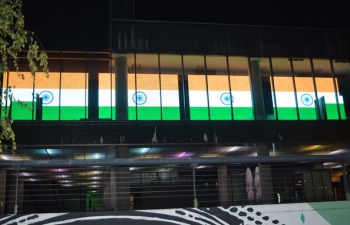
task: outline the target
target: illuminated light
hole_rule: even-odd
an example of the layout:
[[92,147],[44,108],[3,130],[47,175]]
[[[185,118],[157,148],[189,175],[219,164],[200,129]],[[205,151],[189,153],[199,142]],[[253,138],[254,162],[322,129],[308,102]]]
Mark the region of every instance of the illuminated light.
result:
[[94,153],[94,159],[97,159],[102,158],[101,154],[96,153],[95,155]]
[[10,157],[9,157],[5,155],[1,155],[0,158],[3,160],[10,160]]
[[[78,160],[82,160],[86,158],[82,155],[76,155],[72,158]],[[86,157],[89,159],[92,159],[90,158]]]
[[328,155],[339,154],[347,152],[347,150],[345,149],[339,149],[334,151],[333,151],[329,153],[328,154]]
[[62,169],[58,168],[57,171],[60,172],[68,172],[70,170],[66,169]]
[[24,176],[34,176],[34,174],[32,173],[22,172],[21,174]]
[[66,178],[73,177],[71,175],[61,175],[62,178]]
[[135,167],[130,167],[129,170],[132,171],[136,169]]
[[341,166],[341,164],[340,163],[332,162],[326,162],[328,163],[324,163],[323,165],[328,168],[340,168]]
[[202,169],[207,167],[202,165],[201,166],[197,166],[196,169]]
[[50,155],[58,155],[62,153],[63,152],[59,149],[46,149],[47,153]]
[[179,152],[180,153],[176,153],[174,156],[177,158],[181,158],[186,155],[187,152]]
[[227,150],[227,152],[233,152],[237,151],[241,149],[241,147],[237,146],[235,146]]
[[216,157],[220,154],[218,153],[206,153],[200,156],[201,157]]
[[148,150],[151,148],[141,148],[139,151],[139,153],[144,154],[150,151]]
[[299,151],[305,151],[318,150],[322,148],[324,146],[322,145],[312,145],[308,146],[304,148],[303,148]]
[[[96,188],[101,187],[98,185],[93,185],[89,187]],[[95,193],[97,191],[91,191]]]
[[28,180],[32,182],[39,181],[40,179],[29,178]]
[[95,176],[93,177],[88,178],[90,179],[97,180],[98,179],[102,179],[102,177]]
[[93,181],[93,182],[90,183],[92,184],[97,184],[101,183],[97,181]]

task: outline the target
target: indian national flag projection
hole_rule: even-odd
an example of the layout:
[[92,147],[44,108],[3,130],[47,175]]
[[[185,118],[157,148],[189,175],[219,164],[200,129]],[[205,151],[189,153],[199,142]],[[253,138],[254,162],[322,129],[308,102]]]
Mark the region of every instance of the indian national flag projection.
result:
[[[33,79],[30,73],[22,73],[26,79],[21,79],[16,72],[10,72],[7,80],[7,76],[4,76],[3,87],[11,87],[12,91],[12,97],[15,99],[12,104],[12,113],[11,115],[13,119],[18,120],[32,120],[33,107],[32,103],[33,99]],[[9,105],[9,99],[8,102],[8,107]]]
[[88,74],[82,73],[62,73],[61,76],[61,120],[78,120],[86,117],[87,113],[88,97],[88,90],[87,92],[88,87],[86,79]]
[[135,87],[135,74],[128,74],[128,90],[129,120],[136,119],[136,107],[137,109],[137,120],[161,120],[161,111],[162,109],[163,120],[177,120],[180,118],[179,113],[179,101],[177,83],[177,75],[173,75],[161,74],[161,86],[160,88],[159,75],[157,74],[137,74],[137,83]]
[[[87,94],[85,82],[86,73],[61,73],[61,94],[59,90],[60,74],[52,72],[47,79],[43,73],[36,73],[35,88],[33,91],[33,79],[29,73],[24,73],[25,79],[20,78],[15,72],[9,74],[8,85],[13,87],[13,97],[17,100],[13,103],[12,110],[12,115],[13,119],[22,120],[31,120],[33,114],[35,120],[35,114],[36,106],[35,108],[37,93],[43,100],[43,120],[59,120],[59,105],[61,105],[61,120],[78,120],[85,117],[85,111],[87,99]],[[6,80],[4,84],[8,81]]]
[[[280,77],[276,76],[274,78],[276,101],[278,113],[278,118],[281,120],[295,120],[297,119],[295,98],[293,85],[293,81],[291,77]],[[310,120],[314,120],[317,118],[316,114],[316,110],[315,103],[316,97],[314,89],[313,81],[311,77],[295,77],[295,84],[297,91],[297,103],[298,103],[300,119]],[[316,80],[317,96],[319,99],[324,96],[326,109],[328,119],[338,119],[336,104],[336,100],[334,91],[333,82],[332,78],[326,78],[316,77],[315,80]],[[341,96],[337,96],[342,108],[343,102]]]
[[[253,119],[251,96],[249,81],[247,76],[230,76],[231,86],[231,94],[229,91],[229,81],[227,75],[208,75],[208,87],[210,118],[212,120],[232,120],[231,111],[231,104],[233,108],[234,116],[234,120],[249,120]],[[188,75],[189,92],[190,112],[192,120],[205,120],[209,119],[208,110],[208,97],[206,91],[206,80],[204,75]]]

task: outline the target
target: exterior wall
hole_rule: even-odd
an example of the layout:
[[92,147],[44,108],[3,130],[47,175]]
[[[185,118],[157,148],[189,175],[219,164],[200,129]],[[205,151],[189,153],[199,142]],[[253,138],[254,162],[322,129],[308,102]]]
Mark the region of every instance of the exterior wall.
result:
[[245,55],[262,56],[271,55],[301,57],[322,57],[343,58],[349,57],[350,53],[350,31],[344,31],[305,29],[250,26],[228,25],[183,23],[159,22],[130,21],[113,20],[111,32],[111,52],[151,52],[174,53],[207,54],[222,54]]
[[115,212],[65,213],[40,214],[18,215],[0,217],[0,222],[5,225],[21,223],[25,221],[34,224],[80,224],[83,222],[85,224],[128,224],[132,225],[141,224],[145,225],[186,224],[200,225],[203,224],[228,224],[232,225],[255,224],[274,224],[311,225],[316,224],[325,225],[330,224],[347,225],[350,218],[349,210],[350,206],[350,201],[343,201],[341,202],[330,202],[312,203],[265,205],[238,206],[205,208],[182,208],[176,209],[154,210]]

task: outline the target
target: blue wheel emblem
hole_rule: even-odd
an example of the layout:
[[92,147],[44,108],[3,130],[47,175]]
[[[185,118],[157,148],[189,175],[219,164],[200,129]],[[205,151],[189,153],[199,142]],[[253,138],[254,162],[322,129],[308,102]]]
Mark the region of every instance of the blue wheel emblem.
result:
[[137,92],[134,94],[133,93],[132,99],[134,102],[135,103],[138,105],[142,105],[146,103],[147,99],[147,97],[145,93],[139,91]]
[[303,94],[301,97],[301,101],[305,106],[309,106],[312,105],[313,101],[313,97],[309,94]]
[[38,97],[43,99],[43,104],[49,104],[53,101],[54,97],[52,93],[52,92],[45,90],[46,91],[42,91],[39,95],[40,96]]
[[225,105],[231,105],[233,102],[233,97],[230,93],[226,92],[222,93],[224,94],[221,94],[220,98],[221,102]]

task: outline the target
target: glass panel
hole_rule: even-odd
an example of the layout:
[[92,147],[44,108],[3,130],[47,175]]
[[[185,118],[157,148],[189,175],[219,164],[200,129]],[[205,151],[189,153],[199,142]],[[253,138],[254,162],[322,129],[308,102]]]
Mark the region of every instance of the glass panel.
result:
[[318,107],[319,119],[339,119],[337,107],[336,95],[335,94],[334,85],[330,63],[330,60],[320,59],[314,59],[313,62],[314,71],[317,93],[317,102]]
[[269,58],[250,58],[251,64],[251,72],[252,84],[254,96],[254,107],[256,119],[265,120],[265,119],[272,120],[276,119],[274,107],[273,88],[271,75]]
[[188,96],[190,111],[190,120],[209,120],[208,109],[208,103],[206,82],[204,61],[204,57],[202,56],[187,55],[183,57],[184,63],[184,79],[189,81],[188,82],[189,98]]
[[182,71],[181,56],[179,55],[165,55],[161,54],[160,57],[161,84],[161,92],[162,114],[162,120],[180,120],[180,109],[179,88],[179,79],[178,77],[182,75]]
[[[98,74],[99,88],[99,118],[108,118],[106,119],[115,118],[115,74],[113,73],[100,73]],[[111,106],[113,109],[113,115],[112,113]]]
[[272,58],[272,67],[274,74],[274,82],[275,90],[276,102],[277,112],[279,120],[297,120],[297,115],[295,98],[293,82],[291,67],[290,62],[287,58]]
[[231,105],[232,107],[232,98],[229,91],[229,80],[226,59],[226,57],[220,56],[207,56],[206,59],[207,70],[208,88],[209,92],[210,120],[232,120]]
[[43,98],[43,104],[42,119],[45,120],[58,120],[59,118],[59,95],[60,77],[60,73],[56,72],[50,72],[48,78],[46,78],[44,73],[40,72],[37,72],[39,73],[36,73],[35,86],[35,94],[39,94],[39,97]]
[[251,89],[250,80],[248,70],[248,57],[238,57],[232,56],[234,57],[229,57],[230,80],[231,86],[231,94],[233,98],[233,104],[232,102],[234,120],[254,120],[253,108],[252,104]]
[[310,59],[301,59],[303,60],[297,59],[298,60],[293,59],[293,63],[295,79],[295,83],[296,87],[298,104],[299,111],[299,115],[301,120],[316,120],[315,99],[315,93],[314,86],[311,69]]
[[337,88],[338,88],[337,92],[339,104],[341,115],[341,119],[349,119],[350,117],[350,65],[349,61],[345,60],[333,60],[334,73],[335,73]]
[[87,74],[83,73],[72,72],[70,73],[62,73],[61,76],[61,120],[79,120],[86,117],[87,113],[86,111],[87,99],[87,84],[86,80]]
[[160,94],[159,74],[158,63],[158,56],[155,54],[136,54],[136,92],[134,92],[130,100],[137,104],[137,110],[136,108],[137,116],[138,120],[161,120]]
[[[9,72],[8,87],[11,87],[13,100],[12,107],[12,111],[11,115],[13,120],[32,120],[34,114],[33,107],[33,79],[32,75],[28,72],[22,72],[25,78],[23,79],[15,72]],[[8,101],[7,105],[9,106],[10,102]],[[7,81],[4,79],[5,83]]]

